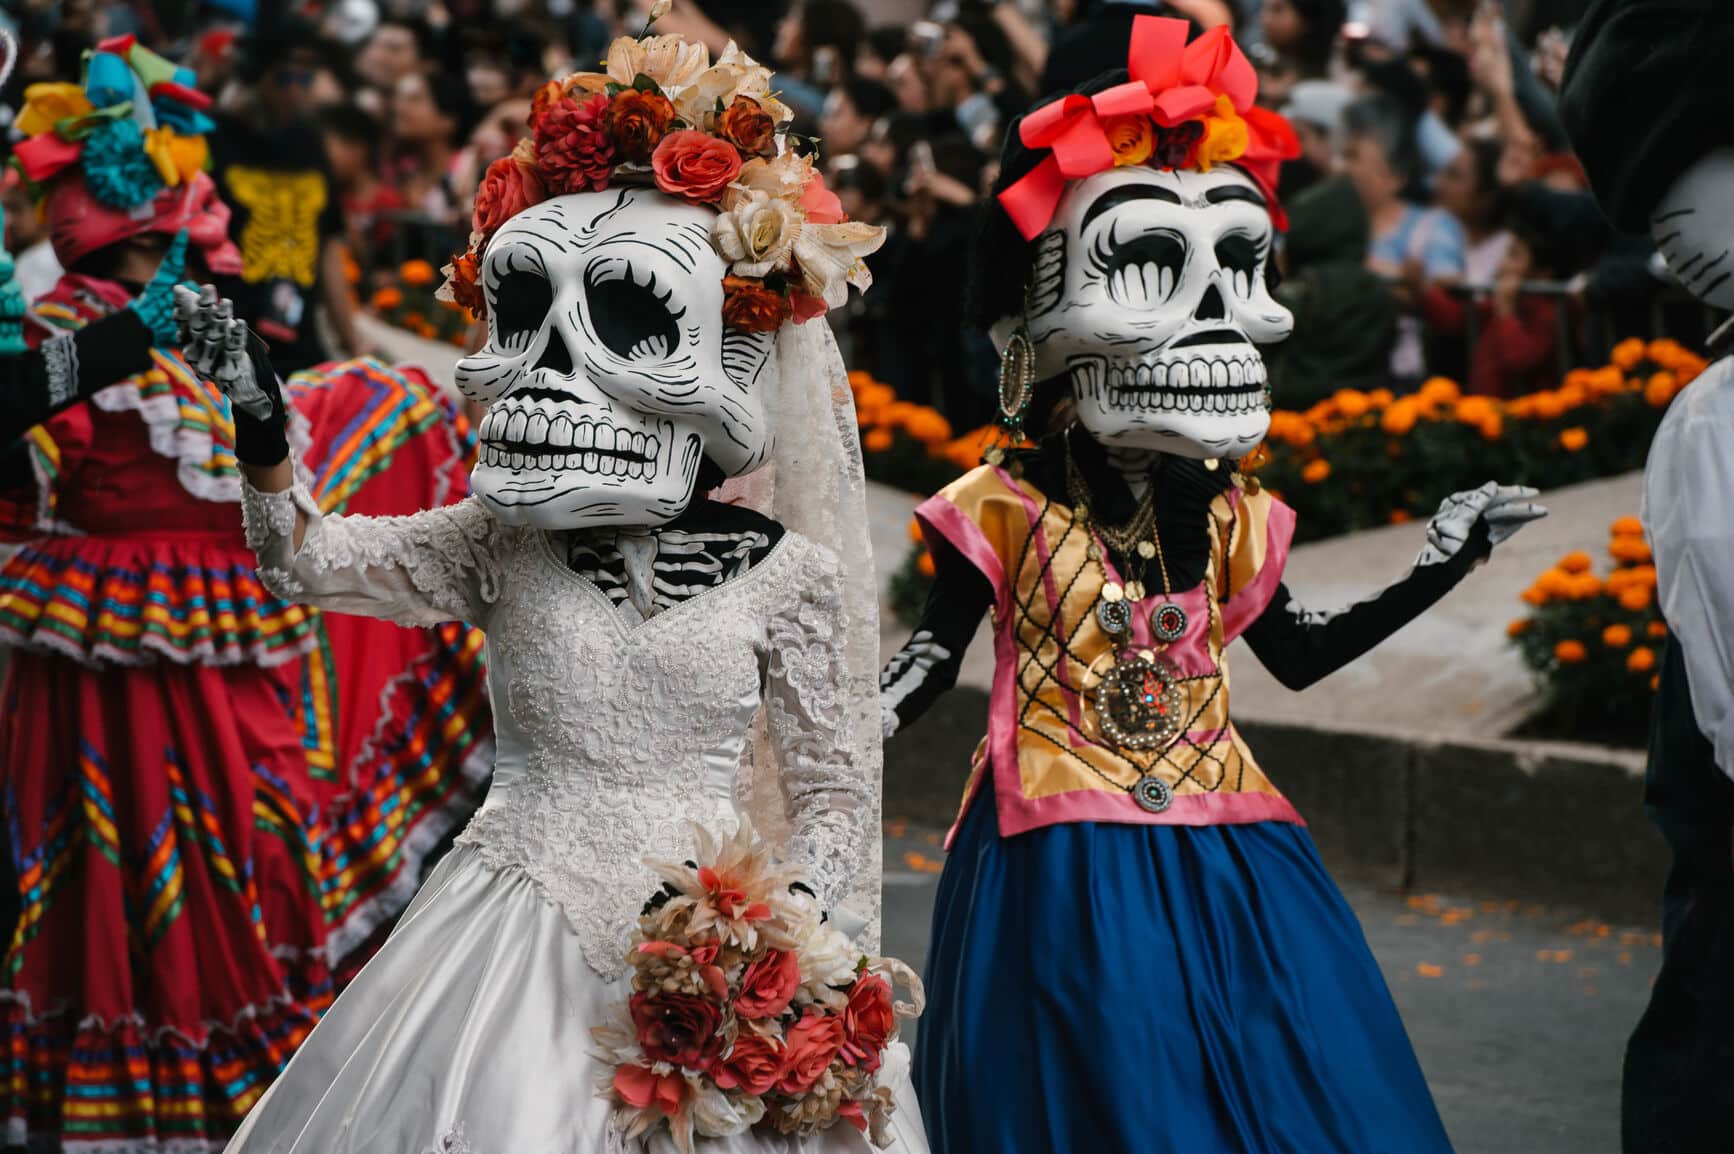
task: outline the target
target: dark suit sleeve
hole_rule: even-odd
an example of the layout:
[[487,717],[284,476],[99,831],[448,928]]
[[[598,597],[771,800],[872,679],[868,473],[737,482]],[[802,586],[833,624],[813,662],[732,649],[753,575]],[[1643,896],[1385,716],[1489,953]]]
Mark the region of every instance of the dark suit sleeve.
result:
[[99,390],[151,367],[152,333],[135,311],[126,307],[71,334],[60,335],[27,353],[0,360],[0,447],[12,446],[32,428],[61,410],[83,400]]

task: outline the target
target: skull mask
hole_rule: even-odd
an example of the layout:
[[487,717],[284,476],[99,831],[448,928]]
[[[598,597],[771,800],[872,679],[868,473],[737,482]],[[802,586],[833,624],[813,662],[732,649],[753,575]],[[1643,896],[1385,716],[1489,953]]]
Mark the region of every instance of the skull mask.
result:
[[1205,174],[1137,166],[1112,169],[1078,181],[1066,190],[1049,229],[1037,238],[1024,313],[1038,380],[1069,373],[1080,422],[1098,442],[1199,458],[1242,457],[1261,442],[1269,424],[1265,368],[1256,345],[1281,341],[1292,331],[1292,315],[1270,297],[1264,276],[1273,234],[1265,197],[1249,177],[1234,167],[1220,166]]
[[504,522],[552,529],[661,525],[679,514],[691,501],[701,462],[707,457],[730,476],[762,465],[770,450],[770,426],[757,385],[774,336],[725,331],[722,317],[725,265],[708,238],[714,210],[679,202],[649,189],[567,194],[535,205],[514,216],[488,241],[480,274],[488,305],[489,340],[479,352],[459,362],[454,379],[465,396],[489,406],[480,426],[480,458],[471,478],[475,494]]

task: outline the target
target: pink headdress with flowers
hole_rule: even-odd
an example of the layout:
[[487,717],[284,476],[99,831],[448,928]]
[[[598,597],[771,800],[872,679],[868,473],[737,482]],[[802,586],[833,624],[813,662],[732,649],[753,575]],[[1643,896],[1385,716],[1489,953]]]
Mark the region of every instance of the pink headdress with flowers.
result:
[[239,273],[241,256],[228,236],[229,213],[207,173],[210,98],[194,88],[194,75],[124,36],[102,41],[87,59],[83,84],[48,83],[29,86],[15,127],[28,138],[14,148],[14,164],[38,195],[46,198],[53,247],[61,264],[70,266],[90,253],[147,231],[174,234],[184,229],[212,273]]
[[731,44],[713,64],[706,46],[675,36],[620,37],[611,46],[602,72],[581,72],[548,82],[535,96],[530,120],[533,136],[487,170],[476,197],[469,246],[445,267],[446,280],[438,295],[481,316],[487,307],[480,281],[481,255],[492,235],[516,213],[547,198],[620,186],[649,186],[688,202],[715,206],[720,213],[711,230],[712,245],[730,267],[725,280],[724,321],[730,328],[752,332],[774,331],[787,320],[806,321],[844,303],[851,285],[863,290],[872,282],[863,259],[883,243],[884,229],[848,219],[810,160],[788,148],[787,125],[794,115],[771,91],[772,72]]
[[1091,96],[1069,94],[1032,111],[1019,122],[1019,137],[1025,147],[1050,151],[1034,170],[998,194],[1003,209],[1027,241],[1046,230],[1068,183],[1119,166],[1137,164],[1207,172],[1215,165],[1233,163],[1247,173],[1264,191],[1276,228],[1287,226],[1275,192],[1280,163],[1300,155],[1298,140],[1290,124],[1279,114],[1256,106],[1257,73],[1224,27],[1213,28],[1188,44],[1189,24],[1184,20],[1141,15],[1134,18],[1128,61],[1129,80]]

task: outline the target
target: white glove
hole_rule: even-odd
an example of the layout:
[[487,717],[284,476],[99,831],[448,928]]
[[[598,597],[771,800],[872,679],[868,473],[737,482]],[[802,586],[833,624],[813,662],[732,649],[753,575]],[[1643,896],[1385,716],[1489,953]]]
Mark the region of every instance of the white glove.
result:
[[1468,541],[1477,522],[1485,522],[1490,542],[1496,546],[1509,538],[1525,525],[1547,515],[1546,508],[1532,501],[1539,491],[1525,486],[1503,486],[1491,481],[1477,489],[1454,494],[1446,498],[1428,525],[1427,544],[1418,557],[1417,566],[1424,566],[1444,562],[1455,556]]

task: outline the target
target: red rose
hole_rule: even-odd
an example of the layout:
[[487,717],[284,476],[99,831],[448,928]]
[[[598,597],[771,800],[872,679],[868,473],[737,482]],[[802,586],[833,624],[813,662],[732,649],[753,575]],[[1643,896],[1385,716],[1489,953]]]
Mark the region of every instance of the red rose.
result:
[[792,1096],[805,1093],[818,1081],[836,1058],[844,1040],[844,1028],[840,1018],[811,1010],[807,1016],[789,1028],[785,1041],[786,1053],[784,1072],[776,1087],[781,1092]]
[[739,1089],[751,1096],[762,1096],[774,1087],[784,1071],[784,1049],[777,1040],[743,1032],[737,1039],[729,1055],[719,1063],[713,1072],[714,1082],[722,1089]]
[[630,1008],[640,1046],[652,1062],[663,1061],[692,1070],[707,1070],[714,1061],[722,1042],[717,1032],[721,1014],[714,1004],[696,996],[639,992],[631,997]]
[[881,1064],[883,1052],[895,1026],[891,985],[883,978],[872,974],[862,974],[850,990],[843,1018],[846,1039],[845,1058],[871,1072],[876,1071]]
[[495,161],[488,167],[476,195],[472,221],[473,230],[489,236],[514,215],[545,198],[545,191],[535,174],[521,166],[515,158],[508,156]]
[[618,1068],[613,1079],[613,1087],[622,1100],[637,1108],[644,1108],[654,1103],[663,1114],[671,1116],[678,1112],[685,1090],[685,1081],[677,1072],[659,1076],[644,1066],[629,1065]]
[[735,1011],[740,1017],[751,1020],[777,1017],[786,1011],[800,983],[799,963],[795,954],[789,951],[771,950],[747,968],[741,980],[741,989],[735,1000]]
[[738,150],[726,141],[697,130],[681,130],[666,135],[652,154],[652,166],[657,187],[663,191],[695,203],[709,203],[718,200],[739,174],[743,163]]

